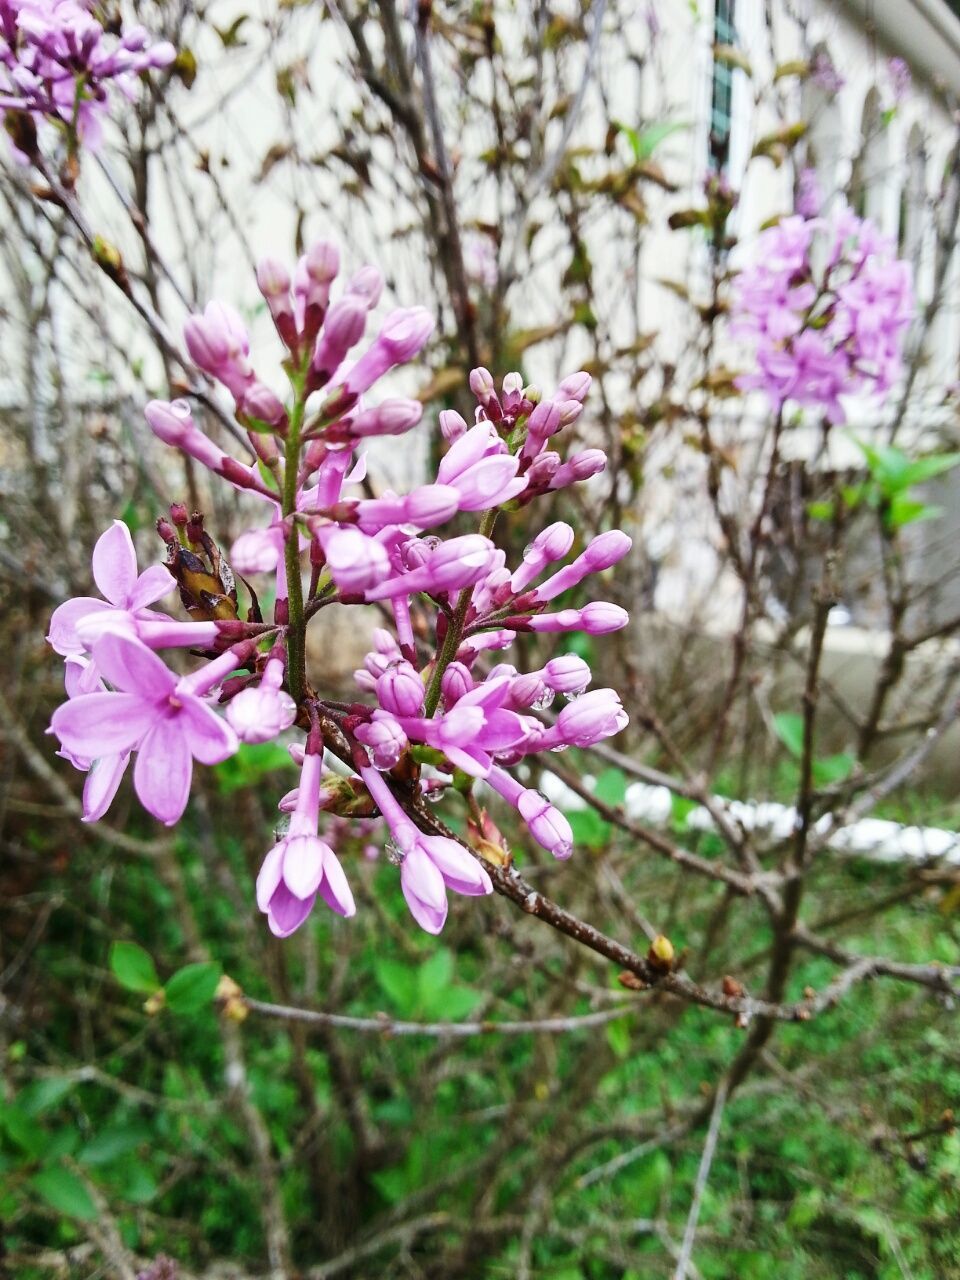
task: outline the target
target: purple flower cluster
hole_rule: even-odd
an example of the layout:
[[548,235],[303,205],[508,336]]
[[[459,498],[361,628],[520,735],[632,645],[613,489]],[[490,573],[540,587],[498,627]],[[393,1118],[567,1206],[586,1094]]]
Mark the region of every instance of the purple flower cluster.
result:
[[108,34],[83,0],[0,0],[0,117],[7,111],[24,112],[37,119],[49,119],[74,127],[86,146],[95,148],[100,138],[101,118],[108,108],[108,89],[112,84],[130,99],[135,93],[137,76],[150,69],[168,66],[177,54],[169,42],[153,42],[143,26],[126,27],[119,36]]
[[742,390],[761,389],[778,412],[787,402],[821,410],[829,423],[846,421],[841,395],[880,394],[890,389],[901,375],[903,340],[914,312],[911,267],[897,258],[894,247],[870,220],[857,217],[849,208],[842,208],[829,220],[793,215],[759,234],[752,262],[734,278],[731,332],[752,340],[757,368],[737,379]]
[[[134,753],[133,785],[148,812],[169,825],[179,820],[187,804],[193,760],[214,765],[246,743],[268,742],[298,727],[306,738],[290,748],[301,769],[299,786],[279,802],[290,826],[266,856],[257,884],[257,900],[275,934],[286,937],[305,920],[318,896],[343,917],[356,909],[339,857],[320,833],[320,812],[336,823],[353,820],[364,837],[376,812],[386,822],[404,896],[419,925],[437,933],[447,917],[446,890],[471,895],[490,893],[492,881],[474,851],[432,831],[426,800],[484,783],[517,812],[533,840],[560,859],[571,855],[574,837],[564,816],[509,771],[536,753],[589,746],[622,730],[628,718],[614,689],[587,690],[593,675],[582,657],[559,653],[533,672],[494,659],[521,633],[604,635],[627,624],[624,609],[602,600],[562,608],[559,597],[620,562],[632,544],[618,529],[600,533],[574,555],[575,530],[559,521],[540,531],[513,568],[491,537],[497,519],[601,470],[607,459],[597,448],[562,455],[555,445],[582,413],[591,378],[577,372],[546,398],[514,372],[497,384],[485,368],[469,375],[476,406],[472,425],[452,409],[439,415],[446,450],[433,479],[406,492],[363,496],[364,440],[405,433],[422,417],[418,400],[367,397],[379,377],[418,355],[433,331],[432,317],[422,308],[392,310],[359,356],[353,355],[383,290],[380,272],[365,266],[332,298],[340,261],[335,245],[319,241],[290,272],[274,260],[260,263],[257,281],[285,350],[290,393],[285,400],[259,378],[251,362],[249,334],[237,312],[216,301],[186,322],[185,339],[194,363],[229,391],[256,460],[250,464],[224,453],[198,426],[186,401],[152,401],[144,412],[155,435],[263,504],[265,519],[235,539],[231,565],[246,576],[270,575],[257,594],[273,601],[273,620],[264,620],[256,596],[241,620],[232,570],[196,515],[175,504],[157,527],[168,548],[167,563],[139,574],[130,535],[119,521],[99,539],[94,552],[93,575],[103,597],[67,601],[53,615],[48,640],[67,661],[67,702],[55,712],[51,727],[69,761],[88,772],[83,815],[91,821],[104,814]],[[315,691],[319,672],[306,678],[303,631],[324,607],[379,603],[394,625],[380,630],[355,679],[362,699],[346,703]],[[189,675],[175,675],[155,651],[183,647],[205,658]],[[151,607],[176,588],[191,620],[179,621]],[[435,533],[458,516],[479,520],[479,532]],[[351,777],[328,766],[327,748],[352,770]],[[541,713],[558,697],[562,703],[551,721]],[[425,640],[424,617],[432,619],[432,640]]]

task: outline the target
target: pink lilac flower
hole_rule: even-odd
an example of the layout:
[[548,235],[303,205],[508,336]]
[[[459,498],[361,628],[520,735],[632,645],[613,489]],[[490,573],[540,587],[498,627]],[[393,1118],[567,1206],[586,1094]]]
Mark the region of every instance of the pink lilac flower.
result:
[[352,916],[356,909],[352,893],[340,863],[331,847],[319,837],[319,797],[322,766],[320,754],[308,752],[304,758],[296,806],[290,820],[288,832],[266,855],[258,877],[256,889],[258,908],[266,914],[271,932],[281,938],[289,936],[305,921],[319,895],[333,911],[342,916]]
[[102,119],[109,109],[109,88],[116,87],[128,100],[136,97],[137,77],[147,70],[168,66],[177,54],[169,42],[153,43],[143,26],[127,27],[118,37],[107,34],[84,0],[0,0],[0,119],[7,110],[29,113],[36,121],[49,120],[65,127],[76,123],[78,136],[89,149],[99,144]]
[[193,759],[211,766],[233,755],[239,744],[234,732],[201,697],[237,666],[237,656],[229,651],[193,675],[177,678],[152,651],[131,636],[107,633],[99,639],[92,652],[98,670],[115,691],[82,693],[55,710],[50,727],[68,752],[93,760],[137,750],[133,785],[146,810],[166,825],[174,825],[182,815],[189,795]]
[[76,631],[78,624],[89,615],[102,612],[117,613],[146,621],[155,621],[163,617],[147,607],[171,593],[177,583],[164,566],[154,565],[139,574],[135,550],[129,530],[122,521],[115,522],[96,542],[92,559],[92,569],[94,580],[104,599],[92,597],[76,597],[59,606],[52,616],[47,639],[52,648],[60,655],[81,654],[87,648]]
[[[477,401],[472,425],[454,409],[440,414],[445,450],[434,475],[405,493],[361,491],[367,464],[358,447],[371,435],[402,436],[422,419],[420,401],[392,397],[366,402],[377,380],[422,351],[434,322],[423,307],[394,309],[378,324],[376,337],[353,358],[384,284],[375,267],[360,267],[338,291],[340,253],[327,241],[309,247],[292,272],[270,258],[258,264],[257,282],[286,355],[291,399],[285,403],[258,374],[245,324],[230,306],[214,301],[186,322],[186,343],[195,363],[230,392],[256,462],[239,461],[208,438],[186,401],[152,401],[145,414],[156,437],[259,501],[263,516],[235,540],[230,557],[239,574],[268,575],[265,590],[244,584],[248,621],[240,621],[243,595],[199,516],[177,503],[158,525],[171,567],[138,574],[129,534],[118,525],[98,542],[93,573],[106,599],[84,598],[61,607],[51,624],[51,642],[69,658],[67,702],[52,719],[63,755],[88,774],[84,810],[91,819],[105,811],[132,754],[135,789],[147,810],[166,823],[177,821],[187,803],[193,760],[216,764],[244,743],[265,743],[304,725],[308,736],[288,749],[302,768],[300,783],[279,801],[292,825],[265,859],[256,890],[272,931],[286,937],[304,921],[318,895],[343,916],[354,913],[353,897],[330,845],[319,836],[318,813],[325,810],[333,823],[366,822],[375,806],[389,826],[403,893],[416,920],[431,933],[444,926],[448,888],[470,896],[491,892],[490,876],[462,844],[421,831],[418,802],[401,806],[402,789],[418,784],[424,800],[456,795],[468,778],[485,779],[516,811],[535,841],[559,859],[570,855],[574,841],[567,820],[535,790],[522,786],[508,770],[543,751],[590,746],[623,730],[628,718],[614,690],[589,691],[591,668],[577,655],[557,655],[533,671],[496,659],[521,633],[602,635],[627,625],[626,611],[601,597],[596,574],[607,574],[630,551],[630,538],[620,530],[604,531],[573,552],[577,533],[560,521],[538,532],[515,566],[489,535],[496,512],[505,516],[560,487],[597,476],[607,464],[604,451],[572,442],[592,381],[585,371],[571,373],[546,397],[514,371],[497,381],[487,369],[474,369],[468,381]],[[804,395],[827,378],[795,312],[812,301],[808,281],[792,279],[807,259],[811,230],[801,219],[784,226],[767,263],[778,279],[753,289],[765,311],[766,368]],[[295,609],[303,619],[333,604],[378,604],[393,626],[378,629],[355,679],[361,702],[329,698],[294,653]],[[879,243],[845,223],[840,255],[856,240],[857,269],[837,278],[835,306],[843,335],[876,368],[887,358],[884,318],[895,282],[873,266]],[[187,647],[202,658],[196,671],[177,677],[153,651]],[[176,582],[193,619],[186,623],[148,607]],[[454,516],[481,515],[480,532],[437,533]],[[350,777],[322,769],[325,745],[354,771]],[[542,714],[557,697],[562,704],[552,724]],[[262,621],[261,608],[273,597],[273,621]]]
[[[892,245],[871,222],[842,207],[830,220],[794,216],[759,234],[754,258],[734,280],[731,332],[753,341],[755,368],[737,379],[742,390],[760,389],[778,412],[789,402],[821,411],[828,422],[841,424],[846,417],[841,396],[861,394],[880,395],[894,386],[901,374],[904,336],[914,313],[910,266],[897,259]],[[818,248],[826,241],[826,259]]]
[[390,830],[396,855],[400,860],[401,888],[412,915],[425,931],[436,934],[442,930],[448,911],[446,888],[467,896],[492,894],[492,884],[488,874],[463,846],[447,837],[423,835],[401,808],[385,780],[373,769],[361,769],[361,775]]
[[267,661],[258,685],[248,685],[233,697],[226,708],[226,718],[241,742],[260,743],[272,740],[289,728],[296,718],[296,703],[281,687],[284,679],[285,667],[282,658],[272,657]]

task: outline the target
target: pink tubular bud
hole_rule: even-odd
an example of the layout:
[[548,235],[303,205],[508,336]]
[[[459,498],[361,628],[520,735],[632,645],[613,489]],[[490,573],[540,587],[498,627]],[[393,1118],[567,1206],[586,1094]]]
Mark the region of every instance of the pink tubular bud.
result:
[[425,307],[398,308],[386,318],[377,340],[387,348],[393,364],[406,363],[421,351],[432,333],[435,326],[434,318]]
[[419,401],[401,398],[387,399],[378,406],[362,412],[348,424],[347,430],[349,435],[356,437],[403,434],[419,423],[422,417],[423,407]]
[[372,310],[378,303],[382,294],[384,280],[381,272],[374,265],[365,265],[349,280],[344,293],[360,298],[364,303],[368,310]]
[[573,483],[585,480],[604,470],[607,464],[606,454],[601,449],[589,449],[574,455],[553,474],[549,486],[551,490],[557,490]]
[[452,707],[462,697],[474,688],[474,681],[468,669],[463,663],[454,661],[447,668],[444,672],[441,683],[441,688],[446,708]]
[[334,242],[321,240],[311,245],[304,257],[305,270],[310,280],[317,284],[330,284],[338,274],[340,266],[339,250]]
[[488,539],[480,535],[466,535],[442,542],[434,549],[421,567],[386,581],[366,593],[367,601],[373,601],[397,595],[407,595],[415,591],[444,592],[474,585],[486,575],[496,558],[496,548]]
[[391,572],[388,554],[382,544],[367,536],[358,529],[328,526],[316,534],[326,556],[327,566],[333,580],[341,591],[350,594],[364,592],[383,580]]
[[256,273],[257,284],[262,294],[269,304],[275,299],[282,298],[289,294],[291,283],[290,275],[284,264],[275,259],[267,257],[263,259],[257,264]]
[[618,694],[613,689],[600,689],[585,693],[575,701],[568,703],[559,714],[556,724],[549,734],[558,736],[560,740],[574,746],[586,748],[621,731],[629,722],[629,718],[622,705]]
[[573,833],[569,823],[562,813],[549,803],[544,796],[534,790],[529,789],[524,791],[517,801],[517,809],[526,823],[531,834],[536,841],[556,858],[563,859],[569,858],[573,849]]
[[582,403],[585,399],[592,384],[592,379],[590,375],[582,370],[564,378],[560,383],[558,389],[561,398],[576,400]]
[[324,385],[336,371],[352,346],[356,344],[363,334],[366,322],[367,308],[357,297],[345,296],[332,306],[327,314],[313,354],[311,368],[316,385]]
[[542,441],[558,432],[563,424],[561,420],[561,406],[552,400],[542,401],[535,406],[527,421],[527,428],[528,436],[532,436]]
[[520,372],[510,372],[502,379],[501,400],[504,411],[509,414],[514,414],[518,409],[523,398],[523,378]]
[[606,634],[621,629],[626,626],[629,620],[629,616],[625,610],[614,604],[606,602],[593,602],[583,608],[580,612],[580,626],[587,634],[596,635]]
[[553,483],[555,477],[561,469],[561,462],[560,455],[554,451],[544,451],[535,457],[526,474],[528,487],[531,492],[555,487]]
[[389,494],[377,499],[358,501],[357,506],[357,518],[361,529],[368,533],[375,533],[393,524],[409,524],[425,529],[449,520],[459,510],[459,492],[448,485],[435,484],[422,486],[401,497]]
[[460,497],[457,489],[451,486],[442,484],[427,484],[414,489],[406,496],[404,522],[415,525],[422,529],[430,528],[448,521],[461,507]]
[[203,313],[190,316],[184,325],[184,336],[191,356],[198,365],[210,374],[219,377],[225,364],[234,363],[246,369],[246,358],[249,353],[249,336],[241,318],[234,308],[224,303],[215,301],[208,303]]
[[376,711],[371,721],[356,727],[355,737],[368,749],[373,766],[380,771],[388,771],[396,765],[409,744],[406,735],[401,727],[392,716],[382,711]]
[[607,569],[624,557],[631,548],[632,542],[628,535],[618,530],[611,530],[595,537],[583,553],[571,564],[543,583],[534,593],[537,601],[546,602],[577,585],[590,574]]
[[233,458],[222,454],[220,463],[217,469],[219,474],[237,487],[265,493],[272,498],[274,496],[264,486],[258,474],[253,470],[243,465]]
[[284,672],[283,662],[279,659],[269,659],[258,687],[249,685],[236,695],[227,705],[226,718],[240,740],[247,743],[260,743],[272,740],[291,726],[296,718],[296,705],[291,697],[281,689]]
[[587,663],[577,655],[567,654],[550,660],[543,669],[542,676],[548,687],[559,693],[570,696],[582,693],[592,680],[592,673]]
[[438,482],[445,484],[453,484],[462,475],[477,463],[491,454],[501,454],[508,458],[502,443],[496,435],[488,421],[482,421],[469,430],[454,442],[440,463],[437,474]]
[[388,656],[391,660],[395,657],[399,657],[399,649],[396,641],[391,633],[385,629],[379,627],[374,629],[372,637],[376,653]]
[[567,427],[573,424],[579,417],[583,410],[583,405],[577,400],[571,399],[559,403],[560,421],[560,427]]
[[266,302],[278,333],[286,346],[293,348],[297,343],[298,335],[291,293],[291,281],[289,272],[283,263],[267,257],[258,264],[256,274],[258,286]]
[[263,383],[254,381],[244,392],[240,402],[240,407],[244,413],[274,427],[286,418],[285,407],[277,395]]
[[555,522],[540,532],[529,546],[524,550],[523,562],[514,573],[511,579],[511,586],[514,593],[522,591],[541,573],[548,563],[552,563],[566,556],[572,546],[575,536],[573,528],[564,522]]
[[481,401],[495,394],[495,386],[493,378],[489,370],[481,366],[471,370],[469,377],[469,386],[474,395]]
[[439,421],[441,432],[445,440],[452,443],[460,439],[468,430],[467,424],[463,417],[455,410],[442,410],[439,415]]
[[545,699],[550,701],[552,694],[538,672],[532,672],[516,676],[511,680],[509,688],[509,704],[515,710],[521,710],[543,704]]
[[225,456],[195,425],[187,400],[179,399],[172,402],[156,400],[149,402],[144,410],[145,417],[152,431],[160,440],[190,455],[212,470],[218,471]]
[[381,376],[396,365],[407,362],[422,349],[434,328],[434,319],[424,307],[397,309],[386,318],[377,337],[370,347],[351,368],[344,379],[344,394],[360,396]]
[[378,699],[382,708],[394,715],[402,717],[413,717],[418,716],[423,706],[424,698],[424,687],[422,679],[411,663],[400,661],[390,665],[377,682],[376,689]]

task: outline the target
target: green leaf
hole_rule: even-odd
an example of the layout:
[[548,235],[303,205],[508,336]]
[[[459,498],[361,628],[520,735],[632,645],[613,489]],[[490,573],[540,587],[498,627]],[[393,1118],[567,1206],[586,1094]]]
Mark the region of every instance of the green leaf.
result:
[[687,821],[689,814],[699,807],[697,801],[671,792],[671,824],[676,831],[684,831],[687,826]]
[[832,519],[834,515],[834,504],[830,501],[818,501],[807,504],[807,512],[812,519],[823,521],[827,521]]
[[214,962],[201,962],[190,964],[182,968],[170,978],[165,987],[165,1004],[174,1014],[187,1014],[194,1013],[211,1004],[222,973],[222,966]]
[[53,1107],[65,1097],[74,1087],[76,1081],[68,1077],[52,1076],[32,1082],[18,1092],[16,1099],[17,1106],[28,1115],[36,1116]]
[[593,789],[594,794],[599,801],[611,806],[620,806],[624,803],[628,782],[626,776],[622,771],[616,768],[610,768],[602,772],[597,779]]
[[63,1167],[55,1167],[39,1171],[30,1181],[31,1185],[48,1205],[57,1211],[70,1217],[88,1221],[97,1218],[97,1209],[84,1183],[73,1173]]
[[48,1146],[49,1138],[47,1131],[40,1127],[32,1117],[19,1107],[13,1104],[4,1104],[0,1110],[0,1127],[14,1144],[19,1147],[30,1157],[39,1158]]
[[802,755],[804,727],[803,716],[797,713],[777,713],[773,718],[774,729],[778,737],[790,753],[798,758]]
[[417,982],[418,993],[422,1004],[426,1004],[434,994],[444,992],[451,984],[455,967],[453,953],[444,947],[435,951],[420,965]]
[[827,786],[841,781],[848,777],[856,763],[856,757],[849,753],[839,753],[813,762],[813,782],[818,786]]
[[483,1000],[483,993],[466,986],[454,986],[447,989],[443,994],[439,1002],[439,1007],[435,1006],[429,1009],[430,1016],[442,1017],[444,1020],[457,1021],[467,1018]]
[[608,1044],[616,1057],[622,1060],[628,1056],[630,1049],[630,1030],[625,1018],[608,1023],[605,1033]]
[[[123,1199],[131,1203],[141,1205],[149,1203],[156,1196],[159,1189],[157,1181],[141,1161],[134,1161],[121,1166],[122,1178],[118,1182],[118,1190]],[[115,1172],[113,1178],[117,1180]]]
[[942,474],[960,465],[960,452],[953,452],[933,455],[912,461],[906,469],[907,485],[911,486],[926,481]]
[[921,521],[939,518],[943,513],[943,509],[938,506],[911,499],[902,493],[896,495],[891,499],[887,513],[886,522],[890,528],[897,529],[909,524]]
[[406,1017],[415,1011],[418,992],[418,973],[408,964],[383,958],[375,960],[374,971],[378,983],[393,1005],[397,1013]]
[[109,966],[121,986],[130,991],[151,994],[159,990],[161,986],[153,960],[147,952],[135,942],[117,941],[111,944],[109,955]]
[[598,850],[605,848],[609,840],[611,829],[610,825],[592,809],[567,811],[566,816],[570,824],[576,845]]
[[612,122],[614,127],[626,137],[629,142],[637,163],[643,163],[649,160],[660,145],[669,137],[677,132],[689,129],[690,123],[678,121],[661,121],[652,123],[640,129],[633,129],[619,122]]
[[135,1150],[150,1139],[150,1132],[141,1125],[116,1125],[105,1127],[80,1149],[76,1158],[79,1163],[92,1166],[107,1164]]
[[252,744],[241,744],[239,751],[216,767],[214,772],[219,790],[225,795],[248,788],[272,773],[291,768],[292,761],[285,748],[274,742]]

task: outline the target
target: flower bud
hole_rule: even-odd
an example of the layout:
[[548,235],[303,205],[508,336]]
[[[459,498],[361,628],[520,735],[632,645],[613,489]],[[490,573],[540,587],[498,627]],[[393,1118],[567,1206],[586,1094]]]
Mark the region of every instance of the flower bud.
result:
[[574,455],[553,474],[550,483],[550,489],[556,490],[573,483],[585,480],[604,470],[607,464],[606,454],[601,449],[589,449]]
[[629,616],[625,610],[614,604],[606,602],[594,602],[584,607],[580,612],[580,624],[583,630],[592,635],[601,635],[621,629],[626,626],[629,620]]
[[454,661],[447,668],[444,672],[441,683],[441,688],[446,708],[453,706],[462,697],[474,688],[474,681],[468,669],[463,663]]
[[576,400],[582,403],[588,393],[592,383],[592,378],[588,373],[582,371],[566,376],[560,383],[558,389],[560,398]]
[[526,823],[531,834],[538,843],[555,857],[559,859],[569,858],[573,849],[573,833],[569,823],[562,813],[549,803],[544,796],[535,790],[527,789],[522,793],[517,803],[518,810]]
[[589,685],[592,675],[590,668],[584,660],[575,654],[567,654],[551,659],[543,669],[543,678],[545,683],[556,692],[569,696],[581,693]]
[[360,298],[370,311],[379,303],[384,283],[382,273],[374,266],[369,264],[362,267],[350,280],[344,293]]
[[374,408],[361,412],[347,427],[349,435],[356,437],[363,437],[385,435],[401,435],[419,423],[424,409],[419,401],[401,398],[387,400]]
[[409,744],[405,733],[393,717],[381,711],[377,711],[369,723],[361,724],[355,731],[355,738],[369,749],[372,765],[380,771],[388,771],[395,767]]
[[277,395],[264,383],[254,382],[243,394],[240,405],[243,412],[271,426],[275,426],[285,418],[285,407]]
[[332,578],[341,591],[351,595],[365,591],[382,581],[390,572],[389,557],[384,547],[374,539],[367,536],[358,529],[329,526],[317,535],[326,557],[326,562]]
[[419,674],[409,662],[401,661],[390,665],[377,682],[377,694],[381,707],[392,714],[403,717],[413,717],[419,715],[424,703],[424,684]]
[[467,424],[463,417],[455,410],[442,410],[439,415],[439,421],[441,432],[445,440],[452,443],[460,439],[468,430]]

